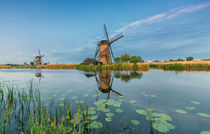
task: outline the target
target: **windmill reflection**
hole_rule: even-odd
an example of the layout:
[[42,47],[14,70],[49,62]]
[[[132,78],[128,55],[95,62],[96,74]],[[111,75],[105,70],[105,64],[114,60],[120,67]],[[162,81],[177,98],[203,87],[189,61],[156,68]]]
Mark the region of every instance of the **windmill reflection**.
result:
[[112,90],[112,86],[114,79],[114,78],[119,79],[121,79],[123,81],[128,82],[132,79],[141,79],[143,75],[142,72],[133,71],[131,72],[116,72],[112,73],[109,71],[103,71],[99,72],[86,72],[85,75],[87,78],[95,77],[96,82],[97,84],[97,88],[100,92],[108,94],[107,95],[107,99],[111,98],[110,97],[111,92],[117,94],[115,95],[123,96],[124,96],[124,95],[113,89]]
[[38,78],[39,78],[39,83],[40,85],[41,78],[45,78],[42,74],[41,70],[36,70],[35,76]]

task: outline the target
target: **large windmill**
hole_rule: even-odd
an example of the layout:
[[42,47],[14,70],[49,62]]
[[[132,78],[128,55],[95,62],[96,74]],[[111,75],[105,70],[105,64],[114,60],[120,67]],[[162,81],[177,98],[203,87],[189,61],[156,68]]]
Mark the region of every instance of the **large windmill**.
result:
[[114,55],[112,50],[111,45],[118,40],[123,37],[123,35],[119,35],[116,37],[110,40],[109,39],[108,33],[107,31],[106,24],[104,24],[104,28],[106,36],[106,39],[104,40],[102,40],[97,44],[97,48],[95,54],[95,59],[96,59],[98,55],[98,61],[104,63],[111,63],[114,59]]
[[45,55],[41,55],[39,48],[38,51],[39,55],[35,57],[35,65],[42,65],[42,59],[44,56]]

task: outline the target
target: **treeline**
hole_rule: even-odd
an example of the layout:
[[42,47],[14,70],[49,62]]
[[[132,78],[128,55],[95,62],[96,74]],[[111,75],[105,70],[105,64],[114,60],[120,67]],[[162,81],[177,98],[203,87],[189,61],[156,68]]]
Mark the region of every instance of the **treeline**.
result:
[[115,63],[133,63],[144,62],[142,58],[143,57],[137,56],[132,56],[126,53],[124,54],[123,54],[119,57],[115,57],[114,59]]

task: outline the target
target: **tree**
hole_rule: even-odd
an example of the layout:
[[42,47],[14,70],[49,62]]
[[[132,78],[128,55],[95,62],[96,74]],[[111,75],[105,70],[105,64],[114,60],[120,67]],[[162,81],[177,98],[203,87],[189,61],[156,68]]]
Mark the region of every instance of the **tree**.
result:
[[114,60],[114,62],[119,63],[120,63],[121,59],[120,57],[115,57]]
[[143,62],[142,58],[139,56],[131,56],[129,61],[132,63]]
[[194,58],[190,56],[188,56],[187,58],[186,56],[186,61],[192,61]]
[[130,59],[130,55],[126,53],[122,55],[121,54],[121,58],[120,56],[122,62],[128,62]]
[[31,60],[30,65],[34,66],[34,61],[33,63]]

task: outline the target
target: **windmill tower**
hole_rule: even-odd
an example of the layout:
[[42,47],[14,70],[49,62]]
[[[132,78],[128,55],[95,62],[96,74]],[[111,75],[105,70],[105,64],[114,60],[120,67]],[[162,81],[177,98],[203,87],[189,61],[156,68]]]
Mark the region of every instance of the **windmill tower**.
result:
[[35,57],[35,65],[42,65],[42,57],[44,57],[44,55],[41,55],[39,48],[38,51],[39,55]]
[[111,63],[113,59],[114,62],[114,55],[112,50],[111,45],[118,40],[124,36],[122,35],[120,35],[110,40],[109,39],[108,33],[107,30],[106,26],[104,23],[104,28],[106,36],[106,39],[105,40],[101,40],[97,45],[98,46],[96,50],[95,56],[95,60],[98,54],[98,61],[104,63]]

